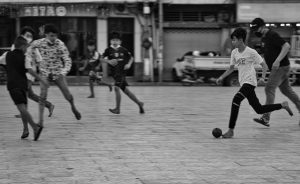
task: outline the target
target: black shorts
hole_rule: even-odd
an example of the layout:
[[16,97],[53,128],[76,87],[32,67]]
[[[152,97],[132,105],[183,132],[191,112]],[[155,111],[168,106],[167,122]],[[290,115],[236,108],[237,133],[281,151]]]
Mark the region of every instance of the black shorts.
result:
[[23,104],[27,104],[27,90],[23,89],[21,89],[15,88],[17,89],[13,89],[9,90],[9,93],[12,99],[15,104],[16,105]]
[[117,86],[123,90],[125,90],[126,86],[129,86],[126,80],[126,76],[125,75],[123,76],[115,76],[113,77],[115,81],[115,86]]

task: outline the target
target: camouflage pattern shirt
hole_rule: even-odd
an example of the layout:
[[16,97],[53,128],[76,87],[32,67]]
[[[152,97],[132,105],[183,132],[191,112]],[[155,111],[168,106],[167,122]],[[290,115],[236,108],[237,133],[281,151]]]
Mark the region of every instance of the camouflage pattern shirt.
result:
[[67,75],[71,68],[72,64],[71,58],[70,58],[68,49],[62,41],[58,39],[53,43],[51,43],[48,39],[44,38],[33,41],[30,46],[27,50],[26,56],[26,60],[32,61],[35,56],[35,54],[34,50],[37,48],[41,56],[41,60],[38,66],[40,71],[41,75],[45,77],[49,76],[49,74],[53,75],[53,79],[57,79],[60,75]]

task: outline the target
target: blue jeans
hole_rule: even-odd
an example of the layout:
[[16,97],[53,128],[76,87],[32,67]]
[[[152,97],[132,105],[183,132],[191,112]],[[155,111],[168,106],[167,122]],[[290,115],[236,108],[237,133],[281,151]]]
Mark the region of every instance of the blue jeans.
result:
[[[282,94],[289,98],[296,106],[299,112],[300,112],[300,101],[299,97],[292,88],[289,82],[290,66],[283,66],[276,70],[271,70],[268,81],[265,87],[266,101],[265,105],[266,104],[274,104],[276,88],[279,87],[280,90]],[[267,113],[263,115],[264,118],[269,119],[270,119],[270,113]]]

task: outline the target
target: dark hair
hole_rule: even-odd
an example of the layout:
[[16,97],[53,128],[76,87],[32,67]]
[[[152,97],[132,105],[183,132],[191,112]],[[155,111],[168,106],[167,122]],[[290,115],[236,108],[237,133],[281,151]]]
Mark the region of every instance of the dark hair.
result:
[[110,37],[111,41],[113,39],[117,39],[121,40],[121,38],[120,34],[116,32],[112,32]]
[[256,31],[259,27],[266,25],[265,24],[264,20],[261,18],[256,18],[251,22],[250,27],[252,31]]
[[87,45],[90,46],[96,46],[96,44],[95,40],[88,40]]
[[50,33],[54,33],[58,34],[59,32],[57,27],[53,24],[46,24],[44,30],[44,32],[45,34]]
[[237,39],[242,39],[243,41],[244,42],[245,42],[247,34],[247,31],[245,29],[241,28],[236,28],[232,34],[231,33],[231,38],[232,40],[235,36]]
[[28,44],[27,40],[23,37],[22,36],[18,36],[15,40],[14,43],[14,47],[17,49],[19,49],[23,47],[24,46],[28,45]]
[[32,29],[33,28],[29,26],[25,26],[21,29],[21,33],[19,34],[23,35],[27,32],[31,33],[33,36],[35,33],[36,32]]

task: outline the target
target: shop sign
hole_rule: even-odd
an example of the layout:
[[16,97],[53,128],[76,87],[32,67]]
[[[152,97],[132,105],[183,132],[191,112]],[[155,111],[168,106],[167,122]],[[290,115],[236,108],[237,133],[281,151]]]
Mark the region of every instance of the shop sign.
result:
[[57,7],[53,6],[26,6],[28,7],[24,7],[22,16],[66,16],[67,12],[67,10],[65,6],[59,6]]
[[237,22],[241,22],[245,23],[247,22],[251,22],[254,18],[259,17],[263,18],[266,22],[299,22],[300,18],[299,9],[300,11],[300,3],[238,3],[237,8]]

